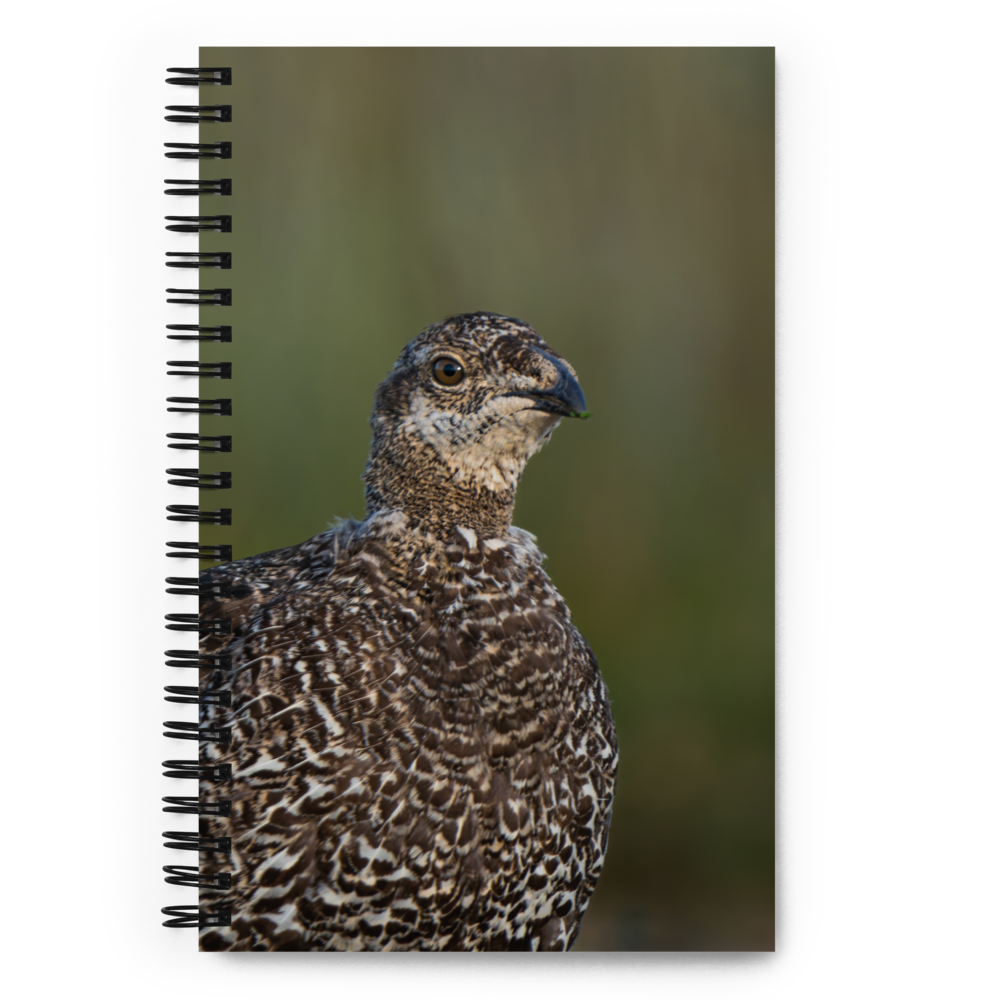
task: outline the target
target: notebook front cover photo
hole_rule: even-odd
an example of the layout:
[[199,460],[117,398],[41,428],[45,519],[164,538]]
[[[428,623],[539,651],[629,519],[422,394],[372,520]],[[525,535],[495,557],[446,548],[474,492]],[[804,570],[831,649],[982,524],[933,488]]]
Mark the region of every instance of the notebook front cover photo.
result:
[[[230,328],[230,341],[201,344],[201,365],[229,363],[231,414],[203,413],[200,435],[231,438],[231,454],[202,454],[201,473],[231,472],[224,503],[233,523],[201,526],[201,544],[231,547],[232,559],[203,562],[200,589],[200,948],[207,951],[461,950],[772,950],[774,945],[774,605],[773,601],[774,53],[772,49],[364,49],[203,48],[201,66],[231,68],[231,121],[202,122],[197,141],[231,143],[231,158],[201,160],[200,216],[232,221],[201,231],[199,248],[230,266],[197,271],[212,300],[198,309],[200,326]],[[200,105],[219,105],[221,87],[200,87]]]

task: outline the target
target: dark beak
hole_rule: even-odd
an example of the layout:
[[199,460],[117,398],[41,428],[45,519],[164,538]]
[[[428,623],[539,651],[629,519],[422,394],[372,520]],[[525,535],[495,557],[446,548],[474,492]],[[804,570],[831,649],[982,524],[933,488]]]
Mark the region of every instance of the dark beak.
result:
[[545,390],[531,390],[507,394],[526,397],[534,401],[536,405],[530,408],[563,416],[586,418],[591,415],[586,408],[586,402],[579,384],[564,362],[550,355],[546,355],[556,366],[559,372],[559,377],[555,386]]

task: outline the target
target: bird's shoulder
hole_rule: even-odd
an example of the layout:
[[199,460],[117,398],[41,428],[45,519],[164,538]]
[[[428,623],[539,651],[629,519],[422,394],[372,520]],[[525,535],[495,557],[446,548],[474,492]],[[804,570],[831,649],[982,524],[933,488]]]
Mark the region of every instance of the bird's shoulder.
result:
[[200,617],[205,618],[230,618],[234,632],[246,625],[264,608],[286,599],[288,595],[328,578],[345,554],[357,547],[357,535],[360,522],[345,519],[300,544],[258,554],[248,558],[210,568],[200,573],[200,585],[204,595],[200,605]]

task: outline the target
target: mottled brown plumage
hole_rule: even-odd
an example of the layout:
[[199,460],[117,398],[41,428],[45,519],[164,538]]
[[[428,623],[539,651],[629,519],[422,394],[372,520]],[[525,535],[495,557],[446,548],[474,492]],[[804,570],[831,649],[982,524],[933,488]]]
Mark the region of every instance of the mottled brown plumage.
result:
[[[232,837],[233,855],[207,855],[201,871],[233,871],[231,891],[202,891],[204,908],[232,907],[232,927],[202,930],[201,947],[207,950],[564,950],[571,945],[604,860],[617,761],[614,725],[596,661],[547,575],[533,537],[511,525],[515,487],[528,457],[546,441],[561,417],[584,408],[574,371],[523,322],[480,312],[435,324],[408,345],[376,395],[371,456],[365,474],[369,514],[363,522],[346,522],[297,546],[212,569],[206,579],[232,582],[232,598],[206,603],[202,615],[233,617],[232,638],[204,640],[202,650],[231,653],[233,670],[203,671],[203,690],[231,692],[231,708],[203,708],[204,722],[233,728],[231,746],[208,746],[203,759],[233,764],[232,785],[201,785],[206,800],[232,797],[232,818],[202,820],[204,833]],[[454,386],[440,383],[433,366],[445,357],[465,374]]]

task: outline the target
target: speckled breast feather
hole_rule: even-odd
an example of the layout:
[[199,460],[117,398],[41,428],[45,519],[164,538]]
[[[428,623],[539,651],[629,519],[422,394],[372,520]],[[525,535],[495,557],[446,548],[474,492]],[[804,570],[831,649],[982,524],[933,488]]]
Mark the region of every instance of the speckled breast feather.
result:
[[[231,891],[202,891],[202,907],[232,909],[232,926],[201,931],[202,950],[565,950],[572,944],[604,861],[618,755],[609,701],[593,655],[542,567],[543,557],[529,534],[494,519],[494,494],[478,516],[475,483],[468,498],[454,492],[441,518],[426,517],[426,501],[415,478],[411,498],[379,481],[377,442],[369,466],[369,514],[364,522],[345,522],[300,545],[214,568],[204,577],[232,583],[232,599],[206,602],[202,615],[233,618],[233,636],[203,640],[201,650],[232,654],[232,670],[202,671],[202,689],[231,692],[231,708],[202,707],[203,723],[232,727],[232,744],[204,748],[203,761],[231,763],[231,785],[201,784],[204,799],[232,798],[232,817],[201,820],[205,835],[232,837],[232,855],[202,855],[202,872],[233,871]],[[467,338],[481,346],[474,324]]]

